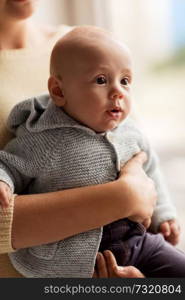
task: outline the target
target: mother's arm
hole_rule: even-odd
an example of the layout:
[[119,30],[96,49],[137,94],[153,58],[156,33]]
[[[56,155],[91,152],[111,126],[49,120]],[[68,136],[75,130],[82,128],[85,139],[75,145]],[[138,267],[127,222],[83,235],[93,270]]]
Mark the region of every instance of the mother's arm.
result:
[[[86,187],[54,192],[45,194],[27,195],[16,196],[15,200],[12,230],[12,245],[14,249],[27,247],[52,242],[63,239],[81,232],[96,228],[124,217],[129,217],[136,221],[141,222],[146,219],[151,217],[156,199],[156,195],[153,183],[144,173],[142,166],[146,159],[145,153],[141,153],[126,164],[119,179],[112,182],[95,186]],[[3,221],[0,218],[0,223]]]

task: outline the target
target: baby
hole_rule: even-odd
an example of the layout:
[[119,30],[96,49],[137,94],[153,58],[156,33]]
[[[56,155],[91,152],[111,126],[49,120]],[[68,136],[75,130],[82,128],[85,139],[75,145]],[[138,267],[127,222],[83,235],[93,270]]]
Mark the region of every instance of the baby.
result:
[[58,41],[53,49],[51,57],[50,77],[48,81],[49,95],[44,95],[24,101],[15,106],[8,119],[8,125],[10,129],[16,136],[0,153],[0,198],[2,207],[8,206],[11,193],[38,193],[104,183],[115,180],[119,174],[120,166],[125,164],[131,157],[142,150],[147,153],[148,160],[145,164],[145,173],[154,180],[158,196],[157,204],[153,214],[151,227],[155,233],[159,232],[163,234],[154,234],[147,232],[144,226],[129,219],[122,219],[105,226],[76,235],[58,242],[19,250],[10,254],[10,258],[15,268],[26,277],[92,277],[97,252],[109,249],[113,252],[119,265],[133,265],[140,269],[147,277],[185,277],[185,255],[170,244],[176,244],[179,237],[179,229],[176,219],[176,211],[169,199],[158,165],[157,159],[145,138],[129,116],[131,109],[132,62],[129,50],[125,45],[103,30],[93,27],[84,26],[76,28]]

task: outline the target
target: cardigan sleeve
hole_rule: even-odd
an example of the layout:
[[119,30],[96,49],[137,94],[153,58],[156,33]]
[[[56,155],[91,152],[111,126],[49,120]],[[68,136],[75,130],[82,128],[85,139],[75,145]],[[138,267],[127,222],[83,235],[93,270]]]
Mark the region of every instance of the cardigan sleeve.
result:
[[35,163],[37,162],[36,150],[33,145],[29,138],[22,135],[13,139],[8,143],[3,151],[0,151],[0,180],[6,182],[9,186],[12,192],[21,193],[27,186],[36,175],[39,170],[39,165]]
[[13,252],[14,250],[12,247],[12,223],[13,219],[14,203],[14,199],[15,195],[13,195],[9,205],[8,208],[2,210],[1,205],[0,208],[0,254],[4,253]]
[[9,185],[12,192],[18,194],[24,191],[28,187],[30,183],[38,177],[44,170],[47,165],[52,158],[52,154],[55,148],[58,138],[58,134],[52,134],[52,130],[46,134],[43,132],[33,133],[28,131],[24,125],[19,128],[21,132],[13,139],[7,144],[3,151],[0,151],[0,180],[5,182]]
[[145,171],[147,174],[154,182],[157,193],[157,201],[152,218],[152,220],[151,229],[155,232],[159,231],[158,230],[159,225],[163,222],[168,220],[175,219],[177,216],[176,208],[171,199],[162,171],[161,171],[158,157],[155,152],[148,143],[147,150],[148,160],[145,166]]
[[134,121],[130,119],[127,123],[127,128],[126,126],[127,131],[131,129],[132,137],[131,141],[133,140],[133,136],[136,140],[138,145],[138,149],[146,152],[147,156],[147,160],[143,167],[146,173],[154,182],[157,194],[157,202],[153,213],[151,227],[151,231],[158,232],[159,225],[163,222],[169,220],[176,219],[177,215],[176,208],[172,201],[163,175],[160,166],[159,158],[151,145],[149,138],[144,133],[142,128],[139,128],[138,124]]

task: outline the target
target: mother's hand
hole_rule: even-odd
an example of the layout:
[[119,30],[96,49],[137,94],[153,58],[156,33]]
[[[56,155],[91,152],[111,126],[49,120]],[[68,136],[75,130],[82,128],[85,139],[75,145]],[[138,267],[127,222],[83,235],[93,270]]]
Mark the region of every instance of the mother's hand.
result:
[[150,224],[150,219],[153,213],[157,198],[157,194],[155,188],[153,180],[149,178],[143,169],[143,165],[147,159],[145,152],[140,152],[127,162],[121,170],[120,175],[117,181],[119,185],[118,188],[124,187],[124,202],[127,198],[127,203],[129,203],[130,211],[129,219],[133,221],[143,223],[147,228]]
[[96,260],[96,269],[94,272],[93,277],[96,278],[117,278],[115,277],[124,278],[143,278],[145,277],[138,269],[133,266],[129,266],[121,267],[123,266],[118,266],[115,258],[113,254],[110,250],[107,250],[102,253],[98,252]]

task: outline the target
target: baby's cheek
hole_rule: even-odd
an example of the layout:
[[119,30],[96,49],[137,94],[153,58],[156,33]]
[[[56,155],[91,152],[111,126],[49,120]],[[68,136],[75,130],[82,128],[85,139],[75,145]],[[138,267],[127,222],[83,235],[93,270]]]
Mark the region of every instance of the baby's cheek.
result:
[[130,97],[125,97],[124,102],[124,108],[126,109],[124,109],[127,114],[127,116],[130,112],[132,107],[132,102]]

